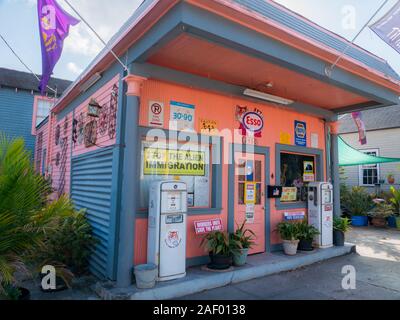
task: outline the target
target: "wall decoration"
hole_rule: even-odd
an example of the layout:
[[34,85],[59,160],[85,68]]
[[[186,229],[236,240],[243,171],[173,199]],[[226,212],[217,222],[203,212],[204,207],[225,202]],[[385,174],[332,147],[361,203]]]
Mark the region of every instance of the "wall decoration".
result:
[[149,102],[148,111],[148,126],[151,127],[160,127],[160,128],[164,127],[164,104],[161,102],[151,101]]
[[314,148],[319,148],[319,135],[316,133],[311,133],[311,147]]
[[60,125],[57,125],[55,131],[55,138],[54,136],[55,141],[55,145],[59,145],[60,140],[61,130]]
[[295,143],[297,146],[301,146],[306,147],[307,145],[307,127],[305,122],[297,121],[296,119],[295,123],[295,127],[294,131],[295,135]]
[[304,168],[303,181],[306,182],[311,182],[315,181],[314,164],[314,162],[312,161],[304,161],[303,166],[304,164]]
[[256,138],[262,138],[262,132],[264,125],[264,119],[261,110],[255,108],[251,110],[246,106],[241,106],[237,105],[235,115],[236,119],[240,124],[239,131],[240,129],[240,134],[244,136],[249,135],[253,136]]
[[254,223],[255,207],[255,205],[253,204],[247,204],[246,207],[246,222],[249,223]]
[[211,134],[216,133],[216,132],[218,128],[218,123],[216,120],[204,119],[199,119],[199,128],[201,132],[207,134]]
[[157,148],[144,148],[144,175],[164,175],[195,176],[205,176],[206,163],[205,160],[205,153],[200,151],[180,150],[172,150]]
[[178,130],[176,131],[185,130],[194,130],[195,112],[195,106],[190,104],[180,102],[172,101],[170,103],[170,123],[169,125],[171,130]]
[[291,135],[289,133],[285,132],[281,132],[280,135],[280,144],[284,144],[289,145],[291,144]]
[[85,125],[84,132],[84,139],[85,147],[91,147],[95,145],[97,140],[97,122],[94,120],[92,120]]
[[[98,116],[92,116],[85,112],[80,112],[78,116],[74,119],[73,123],[75,127],[72,133],[74,146],[85,144],[86,147],[96,145],[90,142],[95,138],[96,142],[98,138],[108,135],[111,140],[115,137],[116,131],[116,126],[118,102],[118,86],[114,83],[110,95],[96,102],[98,105]],[[90,100],[95,102],[95,99]],[[95,110],[92,110],[94,115]],[[92,131],[96,129],[96,132]]]
[[222,220],[219,218],[215,219],[213,219],[197,221],[194,222],[195,231],[196,235],[200,235],[215,231],[223,231],[223,227]]
[[297,200],[297,188],[295,187],[283,187],[282,190],[282,195],[280,201],[283,202],[293,202]]
[[245,204],[255,204],[256,202],[256,183],[252,182],[246,182],[245,185],[245,191],[244,200]]

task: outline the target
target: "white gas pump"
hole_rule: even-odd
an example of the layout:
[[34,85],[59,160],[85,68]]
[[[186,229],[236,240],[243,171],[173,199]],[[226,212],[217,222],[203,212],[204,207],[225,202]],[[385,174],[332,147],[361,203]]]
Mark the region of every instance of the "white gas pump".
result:
[[324,182],[313,182],[308,184],[308,218],[309,224],[314,226],[319,230],[320,234],[315,237],[315,245],[321,248],[327,248],[333,246],[333,188],[332,184]]
[[186,239],[187,193],[187,188],[185,183],[176,181],[159,181],[151,184],[149,194],[148,244],[147,259],[149,263],[153,263],[158,266],[158,281],[165,281],[180,278],[186,276]]

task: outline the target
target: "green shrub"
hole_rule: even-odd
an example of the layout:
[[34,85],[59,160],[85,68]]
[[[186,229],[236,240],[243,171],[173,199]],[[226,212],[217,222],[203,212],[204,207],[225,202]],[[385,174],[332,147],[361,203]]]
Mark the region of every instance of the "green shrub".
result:
[[284,221],[286,222],[281,222],[277,225],[277,229],[280,235],[283,240],[291,240],[289,241],[295,240],[299,240],[299,235],[298,224],[296,223],[288,222]]
[[334,217],[333,222],[333,229],[337,231],[341,231],[345,233],[346,232],[350,230],[351,221],[347,218],[338,217]]
[[310,241],[308,240],[313,240],[315,236],[319,235],[320,233],[314,226],[310,225],[309,224],[307,220],[303,220],[303,221],[297,223],[298,238],[301,240],[305,240]]
[[400,189],[396,189],[392,186],[390,189],[390,190],[392,197],[389,199],[394,209],[394,214],[396,215],[400,215]]
[[353,187],[344,201],[343,205],[351,216],[364,216],[368,215],[369,211],[374,207],[374,203],[371,196],[364,188],[360,187]]
[[42,265],[50,264],[55,265],[60,265],[64,266],[77,275],[82,275],[88,271],[89,262],[89,258],[92,248],[96,245],[97,241],[92,234],[92,229],[86,218],[85,211],[81,211],[77,212],[73,210],[60,221],[56,229],[48,234],[45,240],[43,249],[36,253],[35,259]]
[[369,213],[370,216],[374,218],[386,218],[392,215],[393,213],[393,207],[391,204],[383,203],[378,203],[374,209]]

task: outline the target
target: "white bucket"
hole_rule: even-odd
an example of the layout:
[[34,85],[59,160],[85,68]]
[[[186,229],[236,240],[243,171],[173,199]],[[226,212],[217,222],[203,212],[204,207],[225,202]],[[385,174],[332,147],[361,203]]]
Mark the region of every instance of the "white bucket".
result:
[[158,267],[154,264],[143,264],[134,267],[134,272],[136,280],[136,286],[140,289],[153,288],[155,285],[158,272]]

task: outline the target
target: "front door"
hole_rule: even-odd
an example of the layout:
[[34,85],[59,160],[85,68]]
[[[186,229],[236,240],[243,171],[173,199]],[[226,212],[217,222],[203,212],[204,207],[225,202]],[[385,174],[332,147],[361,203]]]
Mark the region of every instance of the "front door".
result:
[[250,250],[250,254],[262,253],[266,251],[265,242],[265,167],[265,155],[235,152],[235,200],[234,216],[235,226],[242,224],[244,220],[247,220],[246,227],[254,232],[256,236],[254,247]]

